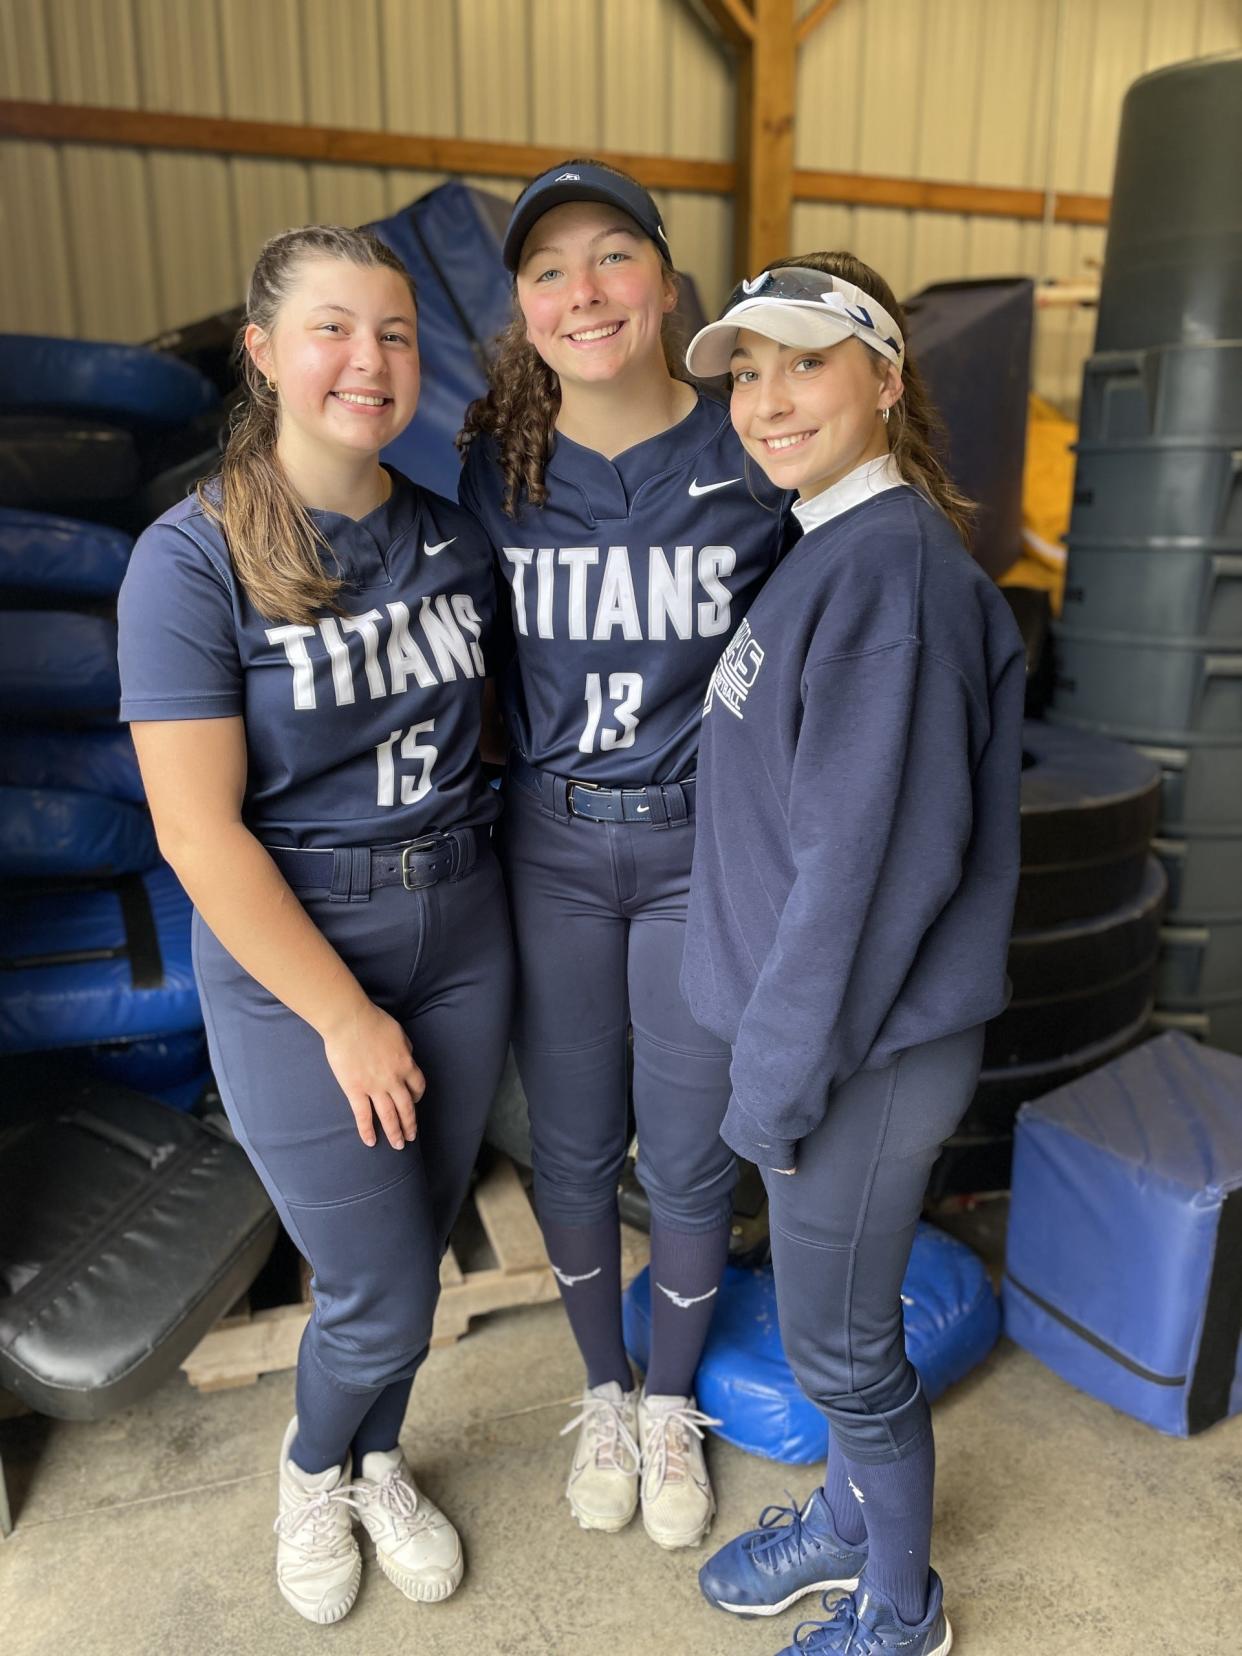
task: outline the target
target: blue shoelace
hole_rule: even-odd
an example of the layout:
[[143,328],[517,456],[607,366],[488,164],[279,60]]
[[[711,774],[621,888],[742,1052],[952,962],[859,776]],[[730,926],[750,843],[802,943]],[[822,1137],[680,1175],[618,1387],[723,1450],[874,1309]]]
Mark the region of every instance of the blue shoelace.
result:
[[803,1555],[807,1549],[802,1512],[786,1490],[789,1507],[773,1504],[763,1509],[758,1520],[758,1532],[750,1548],[752,1557],[776,1568]]
[[809,1621],[799,1624],[794,1633],[793,1646],[803,1656],[854,1656],[871,1656],[883,1648],[879,1634],[859,1621],[853,1596],[848,1594],[832,1603],[826,1593],[821,1603],[829,1618],[825,1621]]

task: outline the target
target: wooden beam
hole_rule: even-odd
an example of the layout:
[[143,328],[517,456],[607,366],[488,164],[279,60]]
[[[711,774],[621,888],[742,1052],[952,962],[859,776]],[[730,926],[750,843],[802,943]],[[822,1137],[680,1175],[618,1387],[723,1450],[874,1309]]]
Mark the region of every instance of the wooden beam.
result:
[[839,4],[839,0],[816,0],[815,4],[798,20],[795,30],[796,45],[800,48]]
[[[794,199],[829,203],[1039,221],[1045,216],[1046,196],[1041,190],[802,169],[794,175]],[[1108,197],[1060,194],[1054,200],[1054,221],[1061,223],[1107,225],[1110,202]]]
[[749,0],[700,0],[701,5],[725,38],[731,45],[747,49],[754,38],[756,29],[756,20]]
[[[0,100],[0,138],[279,158],[285,160],[462,173],[510,179],[529,177],[564,159],[564,151],[549,147],[178,115],[106,107]],[[792,199],[1033,221],[1044,218],[1045,196],[1038,190],[802,169],[793,173]],[[711,195],[734,195],[739,170],[730,162],[605,151],[599,157],[632,173],[649,187]],[[1055,198],[1056,223],[1106,226],[1110,203],[1107,197],[1064,192]]]
[[734,277],[751,274],[790,251],[792,218],[796,62],[794,0],[754,0],[754,33],[749,52],[740,56],[737,86],[738,173],[734,225]]
[[[0,100],[0,137],[264,157],[311,162],[408,169],[525,179],[565,160],[565,148],[433,136],[403,135],[363,129],[308,126],[105,107]],[[602,149],[597,158],[632,173],[648,187],[727,195],[734,189],[735,167],[727,161],[687,160]]]

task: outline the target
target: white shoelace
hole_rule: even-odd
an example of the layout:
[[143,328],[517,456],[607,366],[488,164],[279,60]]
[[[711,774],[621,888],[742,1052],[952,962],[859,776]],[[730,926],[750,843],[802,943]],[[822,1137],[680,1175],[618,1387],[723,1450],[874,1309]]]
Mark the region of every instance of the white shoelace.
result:
[[[636,1472],[640,1458],[639,1446],[625,1422],[622,1401],[614,1402],[607,1398],[586,1396],[580,1411],[561,1431],[559,1435],[566,1435],[585,1423],[596,1467],[603,1470],[616,1470],[632,1476]],[[622,1452],[630,1458],[628,1466],[622,1459]]]
[[369,1487],[364,1485],[370,1498],[391,1517],[399,1539],[405,1539],[432,1527],[435,1521],[431,1508],[422,1504],[417,1490],[407,1478],[403,1467],[397,1465],[382,1480]]
[[[350,1525],[340,1528],[336,1508],[361,1509],[359,1486],[347,1484],[320,1493],[278,1516],[273,1525],[274,1531],[283,1538],[296,1544],[307,1560],[333,1557],[350,1538]],[[309,1535],[301,1534],[309,1528]]]
[[702,1442],[705,1435],[703,1428],[720,1424],[719,1420],[710,1417],[688,1403],[683,1406],[676,1407],[648,1416],[642,1451],[646,1499],[658,1496],[666,1483],[680,1483],[685,1481],[689,1471],[687,1457],[691,1443],[691,1433]]

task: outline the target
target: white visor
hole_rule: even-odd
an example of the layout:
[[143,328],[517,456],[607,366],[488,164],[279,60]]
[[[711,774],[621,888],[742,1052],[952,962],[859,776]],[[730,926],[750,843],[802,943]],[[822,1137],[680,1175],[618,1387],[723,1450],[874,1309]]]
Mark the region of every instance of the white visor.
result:
[[904,359],[904,341],[895,320],[880,303],[849,282],[805,267],[782,267],[738,286],[719,319],[698,331],[685,353],[687,369],[699,379],[728,374],[739,330],[746,328],[785,346],[827,348],[854,336],[901,370]]

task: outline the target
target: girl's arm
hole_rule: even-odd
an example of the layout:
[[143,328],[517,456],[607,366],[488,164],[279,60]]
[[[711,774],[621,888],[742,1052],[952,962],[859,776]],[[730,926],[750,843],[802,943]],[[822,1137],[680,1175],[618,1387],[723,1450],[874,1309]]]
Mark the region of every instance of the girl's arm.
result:
[[374,1116],[395,1149],[416,1136],[415,1105],[426,1087],[405,1032],[395,1020],[369,1000],[347,966],[310,919],[267,852],[240,820],[248,760],[241,717],[135,722],[131,729],[161,850],[213,934],[246,971],[322,1036],[329,1064],[353,1112],[361,1139],[370,1146],[376,1143]]
[[969,703],[957,672],[934,661],[920,674],[922,651],[912,640],[830,660],[808,670],[788,804],[788,823],[795,876],[770,950],[740,1022],[731,1064],[733,1097],[720,1132],[734,1150],[779,1172],[796,1166],[796,1143],[821,1121],[828,1092],[856,1072],[898,996],[924,936],[959,884],[972,824]]

